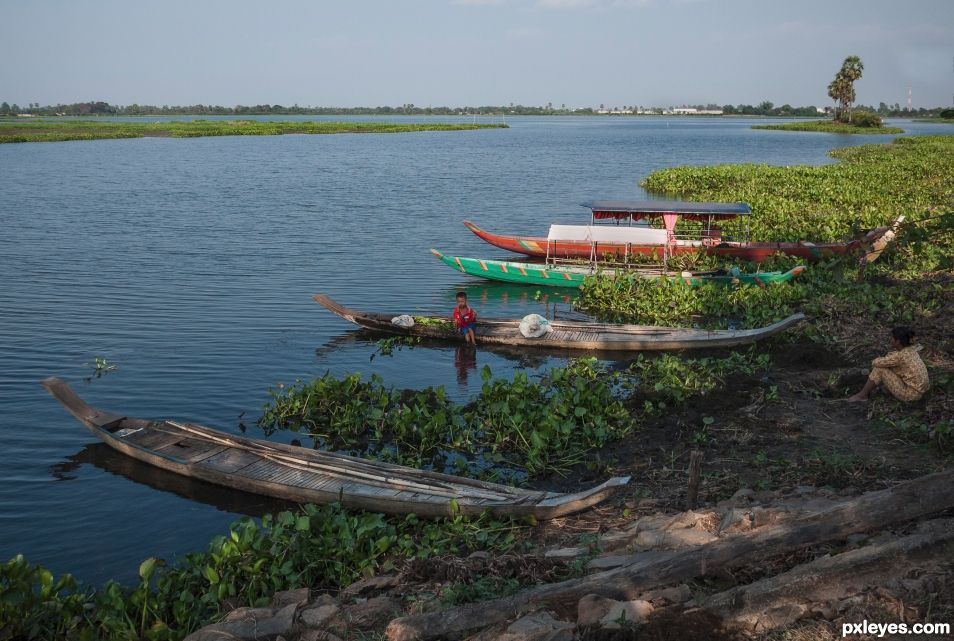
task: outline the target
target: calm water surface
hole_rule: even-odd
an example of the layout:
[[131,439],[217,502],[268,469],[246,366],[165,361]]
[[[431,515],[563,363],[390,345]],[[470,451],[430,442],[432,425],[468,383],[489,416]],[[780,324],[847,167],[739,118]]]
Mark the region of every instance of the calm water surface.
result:
[[[827,163],[831,147],[889,141],[885,136],[857,137],[750,130],[751,120],[567,118],[513,118],[507,130],[397,134],[117,140],[0,146],[0,416],[5,446],[0,465],[0,563],[16,554],[95,584],[109,578],[132,582],[141,559],[154,555],[169,559],[202,548],[239,516],[282,507],[261,499],[185,481],[114,456],[46,394],[38,382],[49,374],[63,377],[93,404],[133,416],[175,418],[260,437],[255,423],[271,385],[330,372],[376,372],[396,386],[444,385],[460,400],[479,389],[478,372],[456,368],[454,346],[421,347],[371,359],[377,345],[310,300],[319,291],[355,307],[399,313],[449,312],[455,290],[467,289],[481,314],[513,316],[570,309],[560,296],[535,301],[533,288],[488,285],[447,268],[428,254],[430,246],[453,254],[503,257],[459,224],[466,217],[495,230],[542,234],[551,222],[580,222],[589,214],[577,204],[591,198],[637,198],[645,196],[637,184],[652,170],[675,165],[756,162],[790,165]],[[481,349],[476,359],[499,375],[561,362],[542,354],[522,358]],[[904,124],[910,133],[953,133],[954,126]],[[88,382],[97,355],[119,369]]]

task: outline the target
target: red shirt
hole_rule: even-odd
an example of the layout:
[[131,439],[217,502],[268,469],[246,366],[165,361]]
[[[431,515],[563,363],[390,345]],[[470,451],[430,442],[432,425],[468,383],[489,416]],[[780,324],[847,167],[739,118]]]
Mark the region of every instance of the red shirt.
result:
[[476,319],[476,315],[473,309],[467,305],[462,312],[459,306],[454,309],[453,317],[457,328],[462,328],[470,324],[474,323]]

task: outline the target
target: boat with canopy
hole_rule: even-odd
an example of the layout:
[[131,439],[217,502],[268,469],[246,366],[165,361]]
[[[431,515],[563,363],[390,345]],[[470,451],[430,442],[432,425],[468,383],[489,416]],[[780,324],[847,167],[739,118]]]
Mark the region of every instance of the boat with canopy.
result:
[[[584,259],[589,260],[625,261],[639,257],[655,258],[665,263],[671,257],[683,254],[707,253],[743,261],[761,262],[778,252],[811,261],[816,261],[827,256],[847,253],[875,241],[890,228],[883,227],[870,231],[865,237],[836,242],[754,242],[750,240],[750,207],[745,203],[690,202],[657,200],[627,201],[598,200],[581,204],[591,210],[590,225],[551,225],[546,237],[496,234],[483,229],[469,221],[464,221],[465,226],[484,241],[506,250],[548,260]],[[723,233],[722,225],[732,223],[733,235]]]

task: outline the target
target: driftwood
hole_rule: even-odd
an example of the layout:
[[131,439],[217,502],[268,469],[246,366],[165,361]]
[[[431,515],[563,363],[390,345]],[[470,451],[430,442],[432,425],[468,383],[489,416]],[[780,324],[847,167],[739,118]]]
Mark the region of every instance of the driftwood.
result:
[[471,630],[482,628],[532,610],[545,607],[571,613],[581,597],[590,594],[616,599],[628,600],[649,589],[704,575],[716,569],[751,562],[829,541],[842,539],[851,534],[868,531],[918,518],[954,507],[954,492],[950,491],[954,473],[952,469],[902,483],[892,488],[862,495],[800,518],[758,529],[747,535],[737,535],[692,549],[667,552],[652,552],[619,558],[620,567],[563,582],[538,586],[511,596],[436,612],[400,618],[392,621],[387,630],[388,641],[407,641],[458,637]]
[[939,519],[922,523],[916,533],[889,542],[875,544],[839,554],[820,558],[777,575],[712,595],[693,605],[718,615],[731,626],[758,633],[778,628],[810,615],[813,603],[837,601],[901,575],[923,562],[950,559],[954,542],[954,519]]

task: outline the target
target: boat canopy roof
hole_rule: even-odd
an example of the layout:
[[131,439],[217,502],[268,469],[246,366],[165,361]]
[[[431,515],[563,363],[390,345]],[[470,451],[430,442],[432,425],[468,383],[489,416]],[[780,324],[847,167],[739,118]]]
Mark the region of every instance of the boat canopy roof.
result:
[[620,201],[599,200],[583,203],[582,206],[592,209],[594,219],[632,219],[653,218],[668,214],[674,214],[690,220],[704,220],[710,217],[729,219],[742,215],[748,215],[752,213],[748,205],[742,202],[733,203],[669,201],[662,200]]

